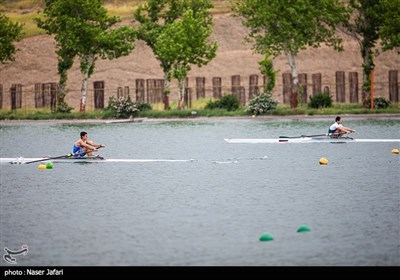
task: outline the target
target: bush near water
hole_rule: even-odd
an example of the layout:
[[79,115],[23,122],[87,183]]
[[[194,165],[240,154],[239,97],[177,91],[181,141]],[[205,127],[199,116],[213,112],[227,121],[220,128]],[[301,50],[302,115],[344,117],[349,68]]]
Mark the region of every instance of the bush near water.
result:
[[310,102],[308,106],[311,108],[317,108],[315,109],[323,108],[327,108],[332,107],[332,102],[333,104],[332,97],[328,94],[323,93],[319,93],[312,96],[310,96]]
[[112,113],[115,118],[125,118],[134,117],[138,116],[140,110],[141,111],[151,110],[151,104],[142,102],[132,102],[132,101],[129,95],[128,98],[120,98],[118,99],[114,97],[110,97],[108,105],[105,111],[109,111]]
[[234,111],[240,108],[240,104],[239,100],[237,96],[232,94],[227,94],[229,95],[225,95],[219,100],[213,101],[211,100],[206,104],[205,109],[211,109],[209,110],[218,109],[225,109],[228,111]]
[[272,94],[261,93],[252,99],[250,100],[249,105],[247,111],[248,111],[255,115],[259,115],[267,113],[272,111],[277,107],[278,103],[272,99]]

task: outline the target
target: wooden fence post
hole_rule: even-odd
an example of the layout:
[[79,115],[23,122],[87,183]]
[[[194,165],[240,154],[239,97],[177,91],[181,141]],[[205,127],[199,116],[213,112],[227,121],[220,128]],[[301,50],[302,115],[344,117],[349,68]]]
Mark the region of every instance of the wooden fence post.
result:
[[358,76],[358,72],[350,72],[349,75],[349,87],[350,103],[358,103],[359,100],[358,95],[359,91]]
[[[205,88],[206,78],[204,77],[196,77],[196,97],[197,99],[201,98],[205,98],[205,92],[206,94]],[[191,103],[191,100],[190,101]]]
[[163,102],[164,81],[163,79],[162,79],[147,79],[147,102],[150,103],[158,103]]
[[322,74],[320,73],[315,73],[317,74],[312,74],[312,94],[314,95],[322,93]]
[[122,87],[118,87],[117,90],[117,99],[119,99],[123,98],[123,92]]
[[343,71],[336,71],[336,102],[343,103],[345,103],[345,72]]
[[136,85],[136,101],[144,102],[145,100],[145,80],[143,79],[136,79],[135,83]]
[[240,93],[241,79],[240,75],[232,75],[231,78],[231,94],[235,94],[238,95]]
[[4,85],[0,84],[0,109],[2,109],[2,105],[3,101],[2,103],[3,99],[3,86]]
[[212,78],[213,92],[213,98],[216,99],[220,99],[222,95],[222,85],[221,87],[222,79],[219,77],[214,77]]
[[42,88],[42,84],[40,83],[35,83],[34,92],[35,90],[35,108],[43,108],[44,106],[44,101]]
[[292,89],[292,83],[291,74],[289,73],[284,73],[282,74],[283,86],[283,103],[286,104],[290,104],[290,101]]
[[22,85],[20,84],[12,84],[11,88],[10,89],[11,105],[11,109],[13,110],[20,109],[22,106]]
[[95,81],[93,85],[94,89],[94,108],[97,109],[104,109],[104,98],[105,82],[103,81]]
[[248,95],[249,100],[250,100],[257,95],[258,95],[259,91],[258,82],[258,75],[250,75],[249,78],[249,97]]
[[191,108],[192,106],[192,89],[187,87],[185,88],[184,101],[184,102],[188,108]]
[[398,70],[390,70],[389,73],[389,100],[392,102],[398,103],[400,98],[399,97],[399,89],[398,74]]
[[303,73],[298,75],[299,83],[299,94],[301,94],[301,100],[302,104],[307,104],[308,100],[308,96],[307,81],[307,74]]
[[125,86],[124,89],[124,97],[126,100],[129,96],[130,98],[130,90],[129,86]]

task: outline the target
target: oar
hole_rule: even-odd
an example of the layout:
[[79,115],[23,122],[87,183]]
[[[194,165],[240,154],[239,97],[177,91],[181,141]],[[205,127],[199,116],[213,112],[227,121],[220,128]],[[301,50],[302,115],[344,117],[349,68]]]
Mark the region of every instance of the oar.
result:
[[38,160],[31,161],[27,162],[24,163],[27,164],[38,162],[52,160],[52,159],[67,158],[74,156],[74,154],[70,153],[69,154],[55,157],[51,157],[45,158]]
[[[27,164],[38,162],[45,161],[46,161],[54,159],[67,158],[74,156],[76,155],[72,153],[68,153],[70,154],[54,157],[49,157],[38,160],[31,161],[27,162],[24,163]],[[98,149],[103,148],[106,146],[100,145],[99,146],[95,148]],[[89,150],[91,151],[87,151],[86,153],[91,152],[94,150]]]
[[325,134],[311,135],[310,135],[292,136],[294,137],[288,136],[279,136],[279,138],[297,138],[312,137],[327,136],[332,135],[328,133]]

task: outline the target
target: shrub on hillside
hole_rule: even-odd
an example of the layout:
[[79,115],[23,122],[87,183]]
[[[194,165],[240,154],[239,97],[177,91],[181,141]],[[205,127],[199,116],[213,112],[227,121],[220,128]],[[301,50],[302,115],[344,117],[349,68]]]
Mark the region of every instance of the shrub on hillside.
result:
[[228,111],[233,111],[237,110],[240,106],[240,103],[238,97],[235,95],[230,94],[228,95],[224,95],[220,100],[212,101],[211,100],[206,104],[205,109],[225,109]]
[[[390,101],[382,97],[376,97],[378,98],[374,98],[374,109],[384,109],[388,107],[391,103]],[[371,99],[369,98],[366,100],[365,100],[363,104],[365,108],[370,108],[371,106]]]
[[250,100],[249,105],[247,111],[249,111],[256,115],[264,114],[273,110],[277,107],[278,102],[274,101],[271,94],[261,93],[256,96],[252,99]]
[[119,118],[127,118],[137,116],[139,110],[136,105],[136,104],[132,102],[131,98],[128,96],[129,97],[125,99],[119,98],[121,99],[116,99],[115,97],[111,97],[109,98],[109,102],[107,108],[104,110],[108,110],[112,112],[113,112],[114,117]]
[[152,105],[150,103],[139,101],[137,101],[136,104],[137,109],[141,112],[146,111],[152,110]]
[[310,98],[310,103],[307,105],[312,108],[317,108],[317,109],[321,108],[325,108],[332,107],[332,97],[328,94],[323,93],[319,93],[312,96]]
[[69,106],[66,102],[62,102],[57,104],[55,110],[51,111],[54,113],[69,113],[71,112],[73,108]]

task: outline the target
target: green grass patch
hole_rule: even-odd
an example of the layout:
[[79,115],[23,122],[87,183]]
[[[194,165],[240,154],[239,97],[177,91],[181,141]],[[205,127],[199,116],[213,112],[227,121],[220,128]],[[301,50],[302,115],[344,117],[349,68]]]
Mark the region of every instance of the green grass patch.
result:
[[105,119],[112,118],[109,112],[97,111],[88,112],[82,113],[78,112],[66,113],[53,113],[49,110],[43,109],[33,110],[29,110],[20,109],[13,111],[3,111],[5,110],[0,111],[0,120],[41,120],[64,119]]
[[[39,16],[38,12],[43,11],[45,4],[44,0],[0,0],[0,11],[8,17],[14,22],[18,22],[23,24],[23,30],[24,32],[23,37],[27,37],[45,34],[47,33],[43,30],[38,28],[32,18]],[[139,4],[146,2],[145,0],[109,0],[105,2],[104,6],[108,11],[110,15],[119,17],[123,20],[132,20],[134,11]],[[213,0],[214,7],[210,12],[214,14],[225,13],[230,12],[230,0]]]
[[[335,104],[332,108],[315,109],[311,109],[304,105],[293,110],[287,105],[279,104],[276,109],[266,115],[280,116],[301,115],[318,115],[367,114],[400,114],[400,104],[393,104],[385,109],[372,110],[365,108],[360,104]],[[0,110],[0,120],[40,120],[63,119],[114,119],[112,112],[100,110],[82,113],[78,112],[64,113],[53,113],[47,109],[21,109],[14,111]],[[153,103],[153,110],[140,112],[138,117],[159,118],[184,118],[207,117],[224,117],[247,116],[252,114],[246,111],[244,106],[235,111],[228,111],[225,109],[217,109],[211,110],[201,109],[208,99],[201,99],[194,103],[199,109],[192,108],[184,110],[171,109],[169,110],[163,110],[163,104],[159,103],[159,108],[155,108]]]
[[[280,105],[274,110],[266,115],[282,116],[295,115],[330,115],[353,114],[378,114],[382,113],[395,114],[400,114],[400,104],[394,104],[385,109],[371,110],[360,105],[348,104],[339,104],[330,108],[316,109],[311,109],[304,105],[293,110],[287,105]],[[158,118],[182,118],[205,117],[218,117],[241,116],[252,115],[242,107],[235,111],[228,111],[224,109],[217,109],[211,110],[201,109],[202,104],[206,103],[207,99],[201,100],[196,104],[200,109],[193,108],[185,110],[179,110],[172,104],[175,109],[163,110],[163,104],[159,103],[159,108],[155,109],[153,104],[153,110],[138,113],[139,117]],[[78,112],[64,113],[51,113],[50,110],[30,110],[20,109],[15,111],[0,111],[0,120],[37,120],[60,119],[113,119],[112,113],[108,111],[95,111],[82,113]]]
[[36,12],[31,12],[27,13],[22,13],[24,14],[18,13],[5,13],[6,16],[13,22],[17,22],[22,24],[23,26],[23,37],[27,37],[39,35],[46,34],[45,30],[39,28],[36,24],[33,19],[35,17],[41,17],[39,16],[41,15]]

